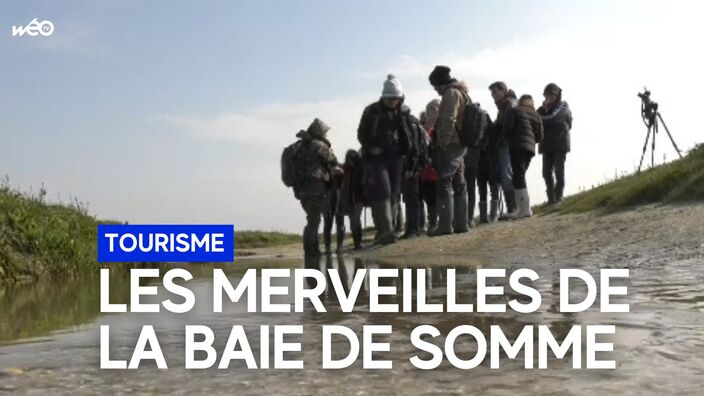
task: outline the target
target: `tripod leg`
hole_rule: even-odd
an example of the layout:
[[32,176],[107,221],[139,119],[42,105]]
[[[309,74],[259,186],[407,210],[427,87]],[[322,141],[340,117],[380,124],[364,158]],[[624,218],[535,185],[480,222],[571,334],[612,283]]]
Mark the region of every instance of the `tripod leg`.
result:
[[651,129],[649,126],[647,133],[645,142],[643,147],[642,152],[641,158],[639,163],[638,172],[640,172],[642,167],[643,160],[647,149],[648,144],[650,137]]
[[660,113],[658,111],[657,116],[658,118],[664,127],[668,135],[668,136],[672,143],[675,149],[678,154],[679,158],[682,158],[681,152],[677,145],[676,144],[669,130]]
[[651,168],[655,167],[654,166],[655,143],[656,139],[656,135],[658,131],[658,126],[657,122],[654,122],[652,128],[652,135],[651,162]]

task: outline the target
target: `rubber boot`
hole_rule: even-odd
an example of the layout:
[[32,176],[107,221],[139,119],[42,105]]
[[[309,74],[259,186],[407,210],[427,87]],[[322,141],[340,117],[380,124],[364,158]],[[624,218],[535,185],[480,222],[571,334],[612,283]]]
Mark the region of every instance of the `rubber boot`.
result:
[[556,197],[556,191],[553,185],[547,184],[546,187],[546,193],[548,198],[547,203],[549,205],[555,204],[557,202]]
[[468,211],[467,209],[468,228],[474,228],[476,224],[474,219],[476,202],[476,196],[474,196],[474,194],[469,195],[468,193],[468,207],[467,205]]
[[465,193],[453,196],[454,211],[453,218],[453,229],[454,233],[465,233],[469,231],[468,222],[468,195]]
[[393,217],[392,216],[393,221],[393,225],[392,230],[393,228],[394,233],[399,233],[403,232],[404,228],[404,216],[402,208],[401,210],[401,205],[398,201],[392,205]]
[[362,230],[363,229],[359,228],[357,229],[353,229],[351,232],[353,240],[354,248],[356,250],[360,250],[362,247]]
[[498,218],[501,221],[514,219],[517,213],[517,204],[515,190],[512,188],[505,188],[504,191],[504,197],[505,199],[507,212]]
[[516,190],[516,197],[518,206],[518,210],[514,216],[514,219],[526,218],[532,216],[532,212],[531,208],[527,189]]
[[490,207],[489,222],[495,222],[498,220],[499,212],[499,204],[500,204],[499,200],[491,200],[490,203]]
[[555,190],[555,203],[559,203],[562,202],[563,198],[563,196],[564,186],[557,186]]
[[387,245],[396,242],[396,236],[393,229],[393,221],[392,219],[393,213],[391,201],[387,199],[388,200],[379,201],[372,204],[372,211],[377,214],[373,216],[375,221],[375,226],[377,229],[377,234],[378,236],[375,241],[375,244]]
[[304,228],[303,237],[304,255],[312,257],[320,257],[321,253],[319,247],[318,228],[307,224]]
[[429,234],[434,231],[437,227],[438,217],[437,209],[437,205],[428,205],[428,234]]
[[325,253],[327,254],[331,253],[331,232],[330,232],[326,230],[323,234],[324,243],[325,249]]
[[426,210],[425,205],[423,201],[420,201],[419,220],[419,235],[425,230],[427,223]]
[[478,205],[479,207],[479,215],[480,221],[479,219],[480,224],[485,224],[489,223],[489,220],[487,210],[488,209],[486,201],[480,201]]
[[419,219],[420,213],[420,201],[415,199],[411,199],[405,204],[406,218],[405,231],[401,239],[407,239],[416,237],[419,233],[420,229],[420,223]]
[[338,231],[336,235],[336,250],[337,252],[341,252],[343,248],[344,240],[346,232],[344,231],[346,231],[344,227],[340,228],[342,229],[338,229]]
[[453,233],[452,225],[454,212],[454,204],[453,197],[450,195],[437,196],[436,202],[438,215],[438,224],[436,228],[428,234],[431,236],[435,236],[448,235]]

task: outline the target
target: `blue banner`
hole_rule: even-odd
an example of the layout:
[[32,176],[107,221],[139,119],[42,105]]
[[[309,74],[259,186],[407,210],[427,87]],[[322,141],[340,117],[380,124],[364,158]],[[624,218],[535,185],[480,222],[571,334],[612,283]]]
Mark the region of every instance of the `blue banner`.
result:
[[105,224],[98,226],[98,262],[234,262],[234,225],[135,225]]

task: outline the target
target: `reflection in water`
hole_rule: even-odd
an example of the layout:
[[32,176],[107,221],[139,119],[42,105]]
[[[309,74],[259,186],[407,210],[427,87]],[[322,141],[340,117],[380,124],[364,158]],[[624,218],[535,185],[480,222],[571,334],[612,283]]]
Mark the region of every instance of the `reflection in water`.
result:
[[[627,301],[632,308],[629,314],[600,313],[595,309],[575,314],[559,313],[558,269],[551,263],[540,262],[506,267],[507,273],[523,266],[533,269],[542,277],[531,285],[540,291],[543,300],[540,311],[532,314],[504,313],[368,313],[369,279],[359,279],[359,293],[352,313],[342,313],[328,274],[327,287],[321,298],[328,312],[319,314],[309,305],[303,313],[267,314],[246,312],[247,300],[224,304],[224,313],[213,314],[211,267],[201,265],[189,268],[197,278],[187,284],[199,302],[189,314],[125,314],[98,316],[99,283],[33,285],[29,288],[5,289],[0,298],[0,335],[4,340],[44,334],[48,331],[87,322],[91,323],[34,343],[18,343],[0,347],[0,394],[4,390],[73,393],[79,388],[90,393],[136,390],[149,393],[184,392],[213,393],[266,394],[350,394],[459,394],[491,392],[495,394],[542,393],[698,394],[704,384],[704,281],[701,277],[701,261],[672,261],[665,272],[660,266],[643,265],[632,270]],[[445,335],[458,325],[473,325],[488,335],[490,325],[499,325],[509,339],[514,339],[526,324],[546,324],[559,340],[576,324],[616,324],[613,355],[602,357],[618,361],[617,370],[608,371],[572,370],[570,359],[549,361],[547,370],[524,370],[521,354],[517,360],[502,359],[501,370],[491,370],[486,363],[468,372],[444,364],[429,373],[412,367],[407,359],[419,353],[409,342],[409,333],[419,324],[433,324],[442,334],[434,343],[441,346]],[[184,328],[185,324],[205,324],[215,332],[214,348],[222,352],[232,325],[244,325],[255,357],[260,355],[259,325],[303,324],[302,349],[286,358],[304,360],[306,370],[247,370],[242,362],[233,361],[227,370],[184,371]],[[403,288],[411,287],[415,310],[418,284],[424,284],[426,304],[447,302],[447,268],[397,265],[356,260],[340,256],[324,256],[320,260],[248,262],[248,268],[296,268],[302,266],[336,272],[346,294],[356,289],[355,274],[358,269],[399,268],[399,278],[382,278],[382,285],[397,287],[397,294],[381,296],[381,303],[403,305]],[[321,370],[321,324],[343,324],[359,334],[365,324],[393,325],[393,333],[381,341],[392,343],[391,352],[375,353],[375,359],[392,359],[392,370],[362,370],[360,361],[340,371]],[[98,328],[102,323],[111,325],[111,356],[128,359],[142,325],[154,324],[170,369],[158,372],[150,363],[137,371],[102,371],[98,369]],[[476,271],[470,267],[456,267],[456,302],[476,303]],[[495,285],[505,286],[505,296],[496,296],[488,303],[505,303],[514,298],[524,301],[525,297],[512,291],[506,280],[496,279]],[[458,340],[457,351],[465,358],[469,358],[476,347],[468,337]],[[233,285],[237,285],[247,267],[237,265],[224,267]],[[113,299],[126,299],[128,285],[111,280]],[[345,340],[333,339],[333,350],[342,358],[350,349]],[[20,367],[26,374],[17,376],[1,374],[9,367]],[[272,303],[293,303],[293,296],[277,296]],[[158,296],[144,298],[144,302],[159,302],[165,298],[162,287]],[[293,279],[278,279],[274,283],[293,288]],[[581,267],[596,273],[599,266]],[[576,290],[575,299],[584,291]]]
[[[18,339],[42,336],[54,331],[84,324],[97,318],[100,313],[99,299],[100,293],[98,278],[85,280],[60,280],[42,279],[34,283],[28,283],[8,286],[0,289],[0,344]],[[121,271],[112,275],[111,302],[127,302],[129,298],[128,280],[127,273]]]

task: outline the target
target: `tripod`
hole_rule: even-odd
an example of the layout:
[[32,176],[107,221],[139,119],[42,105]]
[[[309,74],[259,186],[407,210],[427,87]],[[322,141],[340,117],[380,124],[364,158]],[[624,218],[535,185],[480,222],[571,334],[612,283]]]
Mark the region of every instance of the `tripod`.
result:
[[679,149],[672,136],[658,109],[658,104],[650,99],[650,92],[645,88],[643,93],[638,93],[638,95],[641,99],[642,103],[641,110],[641,114],[643,121],[647,128],[646,139],[643,148],[638,170],[639,173],[642,167],[643,161],[645,157],[649,141],[651,142],[651,168],[654,167],[655,157],[656,136],[659,131],[659,124],[661,123],[665,130],[671,142],[679,157],[682,158],[681,150]]

